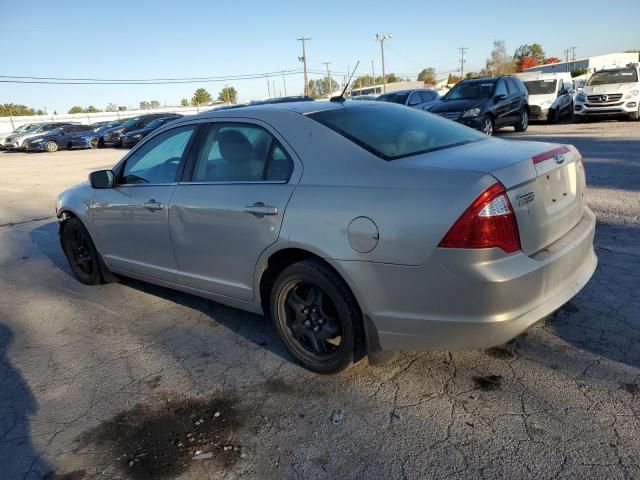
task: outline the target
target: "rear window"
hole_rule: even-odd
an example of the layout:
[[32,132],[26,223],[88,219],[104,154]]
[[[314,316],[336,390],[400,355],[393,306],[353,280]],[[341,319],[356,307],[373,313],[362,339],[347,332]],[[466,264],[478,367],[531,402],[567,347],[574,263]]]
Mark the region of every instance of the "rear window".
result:
[[377,98],[378,101],[390,102],[404,105],[406,103],[409,93],[391,93],[382,95]]
[[545,80],[533,80],[524,82],[527,89],[530,95],[551,94],[556,93],[556,89],[557,81],[554,79],[549,79]]
[[421,111],[390,104],[372,104],[351,104],[349,108],[338,108],[311,113],[307,116],[331,129],[374,154],[386,160],[392,160],[488,139],[484,134],[458,124]]

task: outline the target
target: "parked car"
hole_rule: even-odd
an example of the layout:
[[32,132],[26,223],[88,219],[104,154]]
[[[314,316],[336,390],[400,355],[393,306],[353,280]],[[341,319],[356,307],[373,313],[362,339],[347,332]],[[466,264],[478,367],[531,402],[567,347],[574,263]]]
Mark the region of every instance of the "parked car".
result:
[[32,137],[24,141],[23,148],[27,151],[40,151],[55,152],[62,148],[72,149],[73,145],[71,139],[73,135],[82,132],[94,132],[93,127],[89,125],[62,125],[46,133]]
[[516,74],[517,76],[524,84],[527,89],[529,96],[528,100],[530,112],[530,120],[543,120],[551,123],[555,123],[565,116],[573,116],[573,98],[574,84],[570,73],[566,72],[548,73],[536,72]]
[[97,284],[119,274],[185,291],[253,312],[269,315],[290,354],[310,370],[325,373],[341,371],[368,353],[372,362],[384,361],[388,351],[473,349],[504,344],[572,299],[591,277],[597,262],[593,247],[595,217],[584,200],[585,177],[580,154],[573,146],[498,139],[420,111],[384,102],[327,101],[281,104],[212,111],[179,119],[154,131],[131,150],[112,169],[92,172],[88,182],[61,193],[57,200],[61,244],[74,274],[84,284]]
[[[121,120],[109,122],[105,125],[93,129],[88,131],[84,131],[73,135],[70,140],[70,148],[97,148],[103,146],[103,136],[105,132],[119,125],[124,121]],[[95,127],[97,124],[91,124],[91,127]]]
[[173,116],[177,118],[179,114],[163,113],[156,113],[154,114],[147,114],[134,117],[127,119],[121,124],[105,131],[102,136],[102,141],[100,146],[122,146],[122,136],[134,130],[142,129],[152,121],[158,118]]
[[26,131],[31,128],[35,128],[37,126],[41,124],[37,123],[32,123],[30,124],[25,124],[18,127],[12,132],[4,134],[0,134],[0,150],[4,150],[5,149],[4,145],[5,141],[8,136],[20,134]]
[[410,107],[424,110],[427,109],[437,101],[439,97],[438,93],[434,89],[421,88],[419,89],[412,89],[396,91],[380,95],[376,99],[377,101],[390,102],[408,106]]
[[36,136],[41,135],[61,126],[72,125],[72,123],[66,122],[54,122],[48,123],[36,124],[22,132],[10,135],[11,136],[6,137],[4,144],[5,149],[14,150],[23,150],[24,142],[29,139]]
[[351,100],[355,100],[362,101],[360,100],[371,101],[375,100],[379,97],[376,95],[358,95],[356,96],[351,96],[350,98]]
[[479,130],[488,135],[492,135],[497,129],[508,126],[514,126],[515,130],[521,132],[527,130],[529,117],[528,92],[520,80],[511,76],[503,76],[492,78],[481,78],[464,80],[458,83],[443,97],[431,107],[428,111]]
[[589,118],[599,118],[617,116],[625,116],[632,120],[640,120],[640,68],[638,64],[631,64],[626,67],[601,70],[591,76],[580,93],[575,97],[574,116],[579,122]]
[[121,136],[121,142],[123,147],[129,148],[133,146],[154,130],[167,123],[183,116],[181,115],[172,115],[174,116],[156,118],[156,119],[152,121],[143,128],[138,130],[131,131]]

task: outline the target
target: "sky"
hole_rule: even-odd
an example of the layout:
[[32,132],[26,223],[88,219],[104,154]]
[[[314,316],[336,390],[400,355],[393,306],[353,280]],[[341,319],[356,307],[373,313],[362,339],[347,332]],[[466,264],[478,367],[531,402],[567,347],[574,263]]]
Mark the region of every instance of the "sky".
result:
[[[634,24],[622,25],[618,18],[640,18],[639,0],[616,0],[614,9],[623,16],[599,15],[603,8],[611,13],[601,1],[584,0],[580,2],[544,1],[413,1],[327,1],[319,2],[244,0],[119,1],[32,1],[0,0],[0,43],[3,47],[3,64],[0,75],[46,77],[120,79],[207,77],[270,73],[285,70],[301,70],[299,37],[311,37],[306,49],[309,68],[318,72],[326,70],[324,62],[330,62],[330,69],[339,79],[360,60],[357,74],[370,74],[373,59],[376,76],[381,73],[380,44],[373,39],[376,33],[393,34],[385,44],[386,71],[413,77],[423,68],[430,67],[443,72],[459,68],[459,47],[468,47],[465,71],[481,70],[495,40],[504,40],[510,53],[523,43],[540,43],[548,56],[563,57],[563,50],[576,45],[577,58],[640,48],[640,34]],[[236,87],[239,102],[269,97],[266,78],[248,80],[214,81],[166,85],[51,85],[0,83],[0,103],[18,103],[63,114],[73,105],[104,107],[109,103],[136,108],[141,100],[157,100],[162,104],[177,105],[182,98],[191,98],[196,88],[205,87],[215,98],[225,85]],[[302,94],[303,74],[270,77],[270,87],[278,95],[286,94]]]

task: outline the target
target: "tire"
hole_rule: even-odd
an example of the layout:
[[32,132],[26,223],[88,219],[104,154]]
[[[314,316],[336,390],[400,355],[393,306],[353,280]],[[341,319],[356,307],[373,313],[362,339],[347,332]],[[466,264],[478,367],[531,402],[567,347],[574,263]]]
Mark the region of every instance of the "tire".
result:
[[98,142],[98,148],[104,148],[105,146],[103,138],[100,138]]
[[518,132],[523,132],[527,130],[528,126],[528,114],[527,110],[523,110],[521,114],[520,118],[518,121],[514,126],[515,131]]
[[293,264],[283,270],[276,279],[270,294],[270,310],[275,326],[289,353],[307,369],[320,374],[333,374],[344,370],[359,361],[365,355],[365,338],[361,311],[351,291],[341,277],[321,260],[308,259]]
[[92,137],[89,143],[89,148],[91,149],[95,149],[99,148],[100,144],[100,140],[96,137]]
[[73,273],[80,282],[89,285],[95,285],[101,283],[100,261],[100,257],[88,232],[80,220],[76,218],[71,218],[64,223],[62,234],[62,241],[63,249]]
[[548,123],[553,124],[558,123],[559,117],[560,117],[558,109],[552,109],[549,111],[548,118]]
[[45,150],[48,152],[57,152],[59,148],[59,145],[54,141],[48,141],[45,145]]
[[638,111],[635,112],[629,115],[629,120],[633,121],[637,121],[640,120],[640,106],[638,110]]
[[489,116],[485,116],[482,122],[481,128],[480,130],[484,133],[489,136],[493,136],[495,129],[495,124],[493,118]]

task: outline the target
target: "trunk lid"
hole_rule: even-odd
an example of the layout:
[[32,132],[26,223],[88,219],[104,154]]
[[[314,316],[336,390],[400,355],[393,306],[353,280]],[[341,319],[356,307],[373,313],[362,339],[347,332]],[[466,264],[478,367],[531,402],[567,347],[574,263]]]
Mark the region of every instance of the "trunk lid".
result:
[[581,220],[584,209],[585,172],[579,152],[572,146],[538,142],[489,139],[484,141],[393,161],[399,165],[408,167],[437,168],[482,172],[493,176],[505,187],[516,216],[523,252],[529,256],[543,249],[563,236]]

